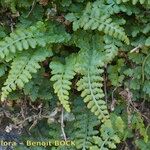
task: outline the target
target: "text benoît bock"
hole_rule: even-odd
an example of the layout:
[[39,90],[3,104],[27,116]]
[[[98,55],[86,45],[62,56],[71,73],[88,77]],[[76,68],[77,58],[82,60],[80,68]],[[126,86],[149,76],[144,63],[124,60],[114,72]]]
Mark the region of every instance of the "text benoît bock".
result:
[[[38,141],[28,140],[24,142],[24,146],[25,145],[29,147],[43,147],[58,146],[56,147],[63,146],[67,146],[65,147],[71,146],[75,146],[75,141],[68,141],[70,140],[66,141],[62,140],[43,141]],[[18,142],[12,141],[8,141],[0,140],[0,146],[4,147],[8,147],[9,146],[14,147],[20,144],[16,143]]]

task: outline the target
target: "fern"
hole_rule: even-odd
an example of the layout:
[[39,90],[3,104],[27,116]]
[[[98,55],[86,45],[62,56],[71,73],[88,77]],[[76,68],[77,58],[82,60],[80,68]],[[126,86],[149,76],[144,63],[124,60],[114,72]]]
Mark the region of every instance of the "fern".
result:
[[87,107],[96,115],[98,116],[98,118],[104,122],[105,121],[109,118],[108,110],[107,109],[106,102],[103,100],[102,99],[104,96],[102,88],[103,84],[102,85],[103,78],[101,77],[103,72],[103,70],[98,67],[104,66],[103,65],[102,61],[101,63],[100,60],[101,54],[95,50],[91,50],[93,51],[82,51],[80,54],[81,58],[80,58],[79,62],[82,60],[84,60],[84,62],[82,61],[81,67],[81,71],[83,76],[77,83],[78,88],[76,88],[80,91],[82,91],[81,95],[84,99],[84,102],[87,103]]
[[12,53],[16,53],[17,51],[21,51],[26,50],[30,48],[35,48],[37,45],[45,47],[44,46],[47,44],[39,37],[41,36],[40,29],[40,28],[44,28],[44,24],[42,22],[38,22],[36,26],[31,26],[28,30],[24,29],[15,31],[17,32],[10,33],[10,36],[5,38],[4,40],[0,42],[0,58],[2,59],[9,55],[9,54],[11,55]]
[[104,36],[104,51],[105,49],[104,53],[105,51],[104,60],[105,64],[107,64],[113,60],[118,53],[118,46],[117,48],[118,42],[115,41],[115,40],[108,36]]
[[11,13],[15,13],[14,14],[18,12],[18,7],[27,8],[31,6],[32,5],[32,1],[28,0],[27,1],[21,0],[17,1],[19,0],[0,0],[1,5],[4,7],[10,8],[9,9],[13,12]]
[[39,49],[39,50],[31,52],[32,53],[26,52],[17,55],[16,59],[15,57],[12,63],[11,69],[9,73],[8,77],[5,83],[4,82],[4,87],[2,88],[2,92],[1,99],[2,101],[6,99],[9,93],[13,91],[18,87],[21,89],[23,88],[25,84],[29,82],[29,81],[32,77],[31,73],[36,73],[40,66],[38,63],[44,61],[46,57],[51,56],[52,53],[46,49]]
[[115,133],[112,127],[111,121],[109,120],[107,120],[101,127],[100,131],[101,133],[101,137],[97,136],[94,136],[93,139],[95,145],[90,148],[90,150],[97,150],[101,149],[103,150],[116,149],[116,144],[119,143],[120,143],[120,139],[119,138]]
[[79,149],[85,150],[90,148],[93,144],[93,140],[92,137],[98,135],[99,131],[95,128],[100,124],[100,121],[88,111],[82,103],[77,99],[76,99],[74,112],[76,116],[76,120],[74,124],[74,135],[73,135],[75,139],[76,144],[76,148]]
[[5,76],[5,72],[7,71],[7,66],[4,64],[0,64],[0,76],[1,78],[4,74]]
[[66,30],[64,26],[59,24],[60,23],[54,22],[47,22],[46,25],[47,29],[45,33],[44,39],[46,40],[48,44],[55,43],[62,43],[66,42],[65,43],[69,41],[71,37],[70,34],[69,34],[64,30]]
[[[102,67],[111,61],[117,53],[118,48],[115,45],[115,43],[113,43],[111,38],[106,37],[103,39],[101,39],[99,35],[97,33],[93,36],[88,35],[90,38],[86,41],[84,37],[87,35],[85,34],[81,35],[80,36],[80,40],[76,39],[74,39],[77,46],[81,47],[82,48],[78,54],[78,56],[76,66],[76,72],[81,74],[82,78],[77,82],[77,87],[78,91],[81,91],[81,97],[85,98],[84,99],[84,102],[87,103],[87,107],[96,115],[98,116],[98,118],[104,122],[108,119],[109,119],[109,114],[107,108],[106,102],[103,100],[104,96],[103,89],[102,91],[103,84],[103,80],[102,75],[103,71]],[[102,43],[105,42],[106,43],[105,50],[100,48],[102,47],[104,43]],[[102,42],[99,40],[104,40],[103,42]],[[90,41],[91,44],[87,43]]]
[[[103,31],[104,33],[114,37],[127,43],[128,44],[129,44],[129,40],[124,31],[123,28],[122,28],[115,23],[113,21],[109,14],[107,15],[100,9],[103,2],[97,1],[93,3],[88,3],[85,10],[84,9],[83,13],[79,19],[74,19],[73,23],[73,27],[74,31],[75,31],[80,28],[83,28],[85,30],[89,30],[89,29],[93,30],[97,29],[99,31]],[[69,16],[65,18],[67,18],[67,19],[71,19],[70,18]]]
[[[107,148],[112,149],[116,148],[116,143],[119,143],[120,141],[119,137],[116,135],[112,127],[111,122],[112,121],[108,120],[103,124],[100,126],[100,121],[94,116],[92,114],[82,103],[80,100],[80,98],[76,98],[74,104],[75,104],[74,108],[75,106],[74,112],[76,119],[74,123],[74,133],[73,137],[75,138],[76,144],[76,148],[79,149],[85,150],[88,149],[93,150],[97,150]],[[82,112],[87,112],[85,113],[80,113]],[[100,127],[100,131],[99,128]]]
[[23,90],[25,95],[28,95],[33,102],[37,100],[38,99],[46,100],[50,100],[52,97],[52,95],[50,91],[51,91],[51,87],[48,81],[50,80],[48,78],[47,80],[44,76],[44,70],[43,68],[35,74],[33,76],[31,81],[26,84],[25,85]]
[[[110,15],[119,14],[117,13],[122,13],[122,12],[127,14],[128,15],[136,14],[140,12],[140,9],[137,7],[133,5],[127,5],[126,3],[118,4],[117,5],[116,0],[110,0],[112,1],[107,1],[107,5],[106,3],[105,7],[103,6],[101,6],[101,9],[105,8],[106,6],[106,10],[105,10],[107,14],[109,13]],[[118,17],[117,21],[119,19]]]
[[140,135],[143,136],[144,142],[148,143],[146,142],[148,142],[148,137],[149,139],[147,131],[143,122],[143,120],[140,114],[136,113],[137,114],[133,114],[132,119],[132,128],[135,129],[139,130]]
[[71,80],[74,78],[75,74],[74,69],[76,61],[76,59],[75,55],[71,55],[70,57],[66,58],[66,60],[65,64],[60,63],[62,62],[56,61],[52,61],[50,65],[50,67],[52,70],[52,74],[53,76],[51,77],[51,81],[54,81],[54,85],[53,85],[55,92],[55,94],[56,92],[58,97],[60,101],[60,102],[67,111],[70,112],[70,106],[68,101],[69,99],[69,91],[71,88],[71,83],[70,79]]
[[2,2],[0,1],[1,4],[6,7],[10,8],[13,13],[16,13],[17,12],[16,8],[17,0],[5,0]]

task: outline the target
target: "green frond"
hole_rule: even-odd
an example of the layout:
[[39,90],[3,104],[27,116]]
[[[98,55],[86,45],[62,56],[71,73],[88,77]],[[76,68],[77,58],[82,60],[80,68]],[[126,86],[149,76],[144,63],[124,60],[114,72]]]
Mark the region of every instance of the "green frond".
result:
[[1,78],[4,74],[5,76],[5,72],[7,71],[7,66],[4,64],[0,64],[0,76]]
[[52,55],[52,52],[47,50],[48,49],[39,49],[36,51],[28,52],[26,51],[17,55],[14,59],[11,66],[11,70],[10,71],[7,79],[2,88],[1,100],[4,101],[7,97],[9,93],[16,90],[17,88],[22,89],[26,83],[30,82],[29,81],[32,77],[32,73],[36,73],[37,71],[41,66],[40,67],[39,62],[41,62],[45,60],[45,58]]
[[[111,15],[115,15],[116,18],[116,14],[121,13],[123,13],[121,12],[125,13],[130,16],[131,15],[136,13],[136,14],[140,12],[140,9],[134,5],[128,5],[125,3],[119,4],[115,1],[117,0],[110,0],[112,1],[107,1],[107,4],[105,6],[101,6],[101,9],[106,9],[105,11],[106,13]],[[117,21],[119,19],[118,17]],[[123,18],[122,19],[123,21]]]
[[[104,37],[104,42],[105,46],[102,52],[101,48],[103,45],[103,43],[96,43],[100,40],[99,35],[96,35],[88,39],[92,42],[88,46],[88,41],[82,40],[82,36],[80,37],[80,41],[75,41],[75,43],[80,46],[79,47],[83,48],[78,54],[78,56],[76,66],[76,72],[81,74],[82,75],[81,79],[77,82],[77,87],[78,91],[81,91],[81,97],[83,97],[84,102],[87,103],[87,107],[103,122],[105,122],[108,118],[109,120],[109,115],[106,102],[103,100],[104,96],[103,89],[102,90],[103,84],[103,79],[102,77],[103,71],[102,67],[112,61],[113,58],[117,55],[118,51],[118,49],[116,45],[111,37]],[[85,48],[84,50],[83,46],[86,45],[87,49]]]
[[100,129],[100,135],[102,136],[93,136],[93,140],[94,146],[91,147],[90,150],[105,150],[116,149],[116,144],[120,143],[120,139],[115,133],[114,128],[113,130],[111,122],[112,121],[108,120],[103,124],[102,125]]
[[37,45],[45,47],[44,46],[46,45],[45,41],[40,38],[41,34],[40,32],[42,31],[40,29],[41,27],[43,31],[44,25],[44,23],[40,22],[39,22],[35,25],[37,26],[32,26],[28,29],[19,29],[14,32],[10,33],[10,36],[6,37],[5,38],[4,40],[0,42],[0,58],[2,59],[9,55],[11,52],[11,55],[17,52],[17,51],[21,51],[26,50],[30,48],[36,48]]
[[104,59],[105,64],[107,64],[113,60],[114,58],[118,53],[118,48],[116,42],[115,44],[115,40],[108,36],[104,36],[104,45],[105,43],[104,47],[105,51],[103,52],[105,52]]
[[104,95],[103,90],[101,89],[103,85],[102,84],[103,79],[100,76],[103,71],[102,69],[94,68],[88,70],[86,75],[85,75],[77,82],[78,90],[83,92],[81,94],[81,95],[84,99],[84,102],[87,103],[87,107],[97,116],[98,116],[98,118],[104,122],[105,121],[109,118],[109,116],[107,108],[106,103],[103,99]]
[[69,33],[67,33],[65,28],[64,26],[59,24],[56,22],[47,22],[47,26],[46,24],[47,30],[45,34],[45,37],[47,41],[47,43],[60,43],[67,42],[69,41],[71,37]]
[[51,81],[55,82],[54,83],[53,85],[55,93],[57,93],[58,99],[59,97],[60,102],[67,111],[70,112],[70,105],[68,99],[69,101],[69,91],[71,88],[71,84],[72,84],[71,80],[74,78],[75,74],[74,68],[75,66],[76,60],[76,56],[74,55],[72,55],[67,58],[66,57],[65,64],[63,64],[59,61],[55,61],[55,60],[50,63],[50,67],[52,70],[52,74],[53,76],[51,77]]
[[141,115],[142,114],[135,113],[134,115],[133,113],[132,119],[132,123],[131,121],[132,125],[132,129],[133,128],[137,130],[139,130],[140,135],[143,136],[144,141],[147,143],[149,139],[148,133],[145,127],[143,119]]
[[73,129],[74,131],[72,136],[73,136],[76,143],[75,142],[77,150],[78,149],[87,150],[93,145],[93,141],[92,137],[95,136],[97,136],[99,133],[99,131],[97,127],[100,125],[100,121],[98,120],[96,116],[92,115],[92,113],[83,105],[82,101],[78,101],[81,100],[78,98],[76,99],[75,100],[75,107],[74,111],[75,117],[75,121],[73,125]]
[[0,0],[1,5],[2,5],[11,9],[12,12],[15,13],[17,12],[16,7],[17,4],[17,0],[4,0],[1,2]]
[[112,126],[110,119],[108,119],[105,123],[101,124],[101,123],[97,118],[96,116],[92,115],[92,113],[79,101],[80,99],[78,98],[76,99],[75,100],[75,108],[73,114],[74,112],[75,116],[76,119],[73,125],[74,133],[73,138],[76,142],[76,148],[78,149],[85,150],[89,150],[114,149],[116,148],[116,144],[120,142],[120,140],[118,136],[116,134]]
[[109,14],[104,13],[102,9],[101,8],[102,3],[99,1],[97,1],[93,3],[88,3],[86,8],[83,12],[83,13],[79,19],[76,18],[73,22],[73,27],[74,31],[75,31],[80,28],[83,28],[85,30],[97,30],[104,33],[116,38],[120,40],[126,42],[124,43],[129,44],[129,40],[124,31],[124,29],[114,22],[113,21]]
[[51,87],[49,83],[49,79],[48,79],[43,76],[38,76],[40,75],[38,74],[43,75],[45,70],[43,69],[44,68],[40,69],[37,73],[33,75],[32,80],[26,84],[25,85],[23,89],[25,95],[29,96],[31,100],[32,101],[36,101],[37,99],[46,100],[50,100],[52,97],[52,93],[49,91],[51,91]]
[[94,50],[90,51],[84,51],[80,53],[80,58],[82,61],[77,68],[80,69],[80,73],[81,71],[83,76],[77,83],[78,91],[81,91],[81,97],[85,98],[84,99],[84,102],[87,103],[87,107],[103,122],[104,122],[109,118],[109,114],[107,108],[106,102],[103,100],[104,94],[102,89],[103,83],[102,72],[103,74],[103,69],[100,69],[100,67],[104,65],[103,62],[101,62],[100,58],[102,57],[100,53],[98,51]]

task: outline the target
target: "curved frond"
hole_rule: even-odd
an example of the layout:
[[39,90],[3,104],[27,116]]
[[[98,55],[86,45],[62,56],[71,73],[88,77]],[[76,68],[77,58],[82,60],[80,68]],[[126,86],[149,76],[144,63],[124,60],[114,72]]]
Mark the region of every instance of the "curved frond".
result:
[[16,90],[17,88],[22,89],[26,83],[30,82],[29,81],[32,77],[32,73],[36,73],[37,71],[41,66],[40,67],[39,62],[41,62],[45,60],[45,58],[52,55],[52,52],[47,50],[48,49],[40,49],[36,51],[34,51],[30,53],[26,51],[24,53],[18,54],[16,58],[15,57],[12,63],[11,68],[11,69],[9,73],[8,77],[5,83],[4,82],[4,87],[2,87],[2,92],[1,99],[2,101],[6,99],[9,93]]

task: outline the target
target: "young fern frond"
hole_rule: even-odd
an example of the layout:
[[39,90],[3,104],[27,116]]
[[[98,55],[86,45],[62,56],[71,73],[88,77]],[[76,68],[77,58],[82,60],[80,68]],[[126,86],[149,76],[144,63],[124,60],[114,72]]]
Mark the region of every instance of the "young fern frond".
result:
[[16,51],[21,51],[26,50],[30,48],[35,48],[37,45],[45,47],[44,46],[46,45],[45,41],[40,38],[41,35],[40,30],[41,27],[43,31],[44,25],[44,23],[43,22],[39,22],[35,25],[37,26],[32,26],[28,29],[19,29],[14,32],[10,33],[10,36],[5,38],[4,40],[0,42],[0,58],[2,59],[9,55],[11,52],[11,56],[14,53],[18,52]]
[[54,81],[53,88],[54,86],[54,90],[58,97],[60,102],[66,110],[66,111],[70,112],[70,105],[68,99],[69,101],[69,91],[71,88],[71,84],[72,84],[71,80],[74,78],[75,74],[74,68],[75,66],[76,60],[76,56],[74,55],[69,56],[71,57],[66,58],[66,60],[65,64],[63,64],[59,61],[53,61],[50,63],[50,67],[52,70],[52,74],[53,76],[51,77],[51,81]]
[[113,21],[109,14],[107,16],[106,13],[102,12],[101,6],[101,2],[97,1],[93,3],[88,3],[86,8],[83,12],[82,16],[78,19],[75,19],[73,23],[73,28],[75,31],[80,28],[83,28],[85,30],[95,30],[95,29],[101,32],[101,31],[108,35],[109,35],[118,39],[125,42],[127,44],[129,44],[129,40],[125,33],[123,28],[118,25],[114,22]]
[[134,5],[138,3],[139,2],[141,4],[150,4],[150,0],[117,0],[116,1],[119,5],[121,3],[125,3],[131,1],[132,1],[133,6]]
[[52,55],[52,52],[47,50],[48,49],[39,49],[36,51],[30,52],[30,53],[26,51],[17,55],[14,59],[11,66],[11,70],[10,71],[7,79],[2,88],[1,100],[4,101],[7,97],[10,92],[15,91],[17,87],[20,89],[22,89],[26,83],[30,82],[29,81],[32,77],[31,73],[36,73],[37,71],[41,66],[39,65],[39,61],[40,62],[44,61],[46,57],[48,57]]

